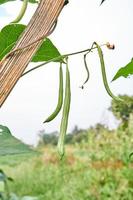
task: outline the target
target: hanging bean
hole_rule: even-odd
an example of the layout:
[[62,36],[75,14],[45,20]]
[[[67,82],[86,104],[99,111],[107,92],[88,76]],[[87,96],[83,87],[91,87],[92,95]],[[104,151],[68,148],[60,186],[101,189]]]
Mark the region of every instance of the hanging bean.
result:
[[71,100],[71,90],[70,86],[71,88],[70,83],[70,73],[68,67],[68,57],[66,60],[66,78],[65,93],[65,97],[64,101],[63,110],[61,122],[60,129],[60,133],[58,141],[58,151],[61,157],[62,158],[64,154],[64,146],[65,138],[67,130],[68,122],[69,113]]
[[63,76],[62,63],[60,63],[59,74],[59,89],[58,98],[58,102],[56,108],[52,114],[44,121],[44,123],[52,121],[58,114],[60,111],[62,107],[63,101]]
[[94,41],[94,45],[96,45],[98,52],[99,57],[100,59],[101,67],[103,82],[106,90],[109,95],[110,96],[117,101],[123,101],[123,100],[113,94],[110,89],[108,83],[106,75],[105,66],[103,54],[101,47],[95,42]]

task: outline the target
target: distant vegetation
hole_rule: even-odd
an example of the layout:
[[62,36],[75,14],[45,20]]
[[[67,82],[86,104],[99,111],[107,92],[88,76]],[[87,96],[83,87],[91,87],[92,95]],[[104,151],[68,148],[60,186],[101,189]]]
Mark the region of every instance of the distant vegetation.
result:
[[15,182],[9,182],[10,190],[20,196],[25,196],[25,195],[38,197],[41,200],[74,200],[72,199],[83,200],[132,200],[133,194],[133,157],[129,158],[130,153],[133,151],[133,140],[130,136],[121,131],[115,131],[109,132],[104,129],[104,131],[96,131],[91,134],[86,134],[88,138],[79,143],[66,145],[66,155],[64,159],[60,161],[56,146],[45,145],[39,150],[43,153],[35,157],[31,156],[26,160],[22,162],[20,153],[18,164],[10,165],[10,160],[15,161],[15,155],[9,156],[6,157],[7,163],[0,162],[0,167],[6,172],[8,176],[12,177]]
[[39,132],[40,140],[37,149],[40,153],[36,154],[31,148],[12,136],[8,128],[0,125],[0,167],[8,176],[13,178],[14,182],[9,182],[9,189],[19,197],[28,196],[37,197],[37,200],[74,200],[72,199],[81,200],[133,200],[133,156],[129,157],[133,151],[133,141],[132,137],[133,131],[133,111],[132,107],[133,103],[133,97],[124,96],[127,102],[126,106],[122,104],[118,104],[112,101],[111,108],[109,108],[120,121],[120,123],[117,130],[109,130],[105,125],[97,124],[93,127],[88,128],[87,130],[80,129],[76,125],[71,133],[66,136],[66,155],[61,162],[56,147],[58,137],[56,132],[47,135],[43,130]]
[[[66,135],[65,144],[73,144],[80,143],[84,141],[87,141],[89,137],[89,134],[96,134],[98,135],[101,131],[104,132],[102,131],[106,132],[104,131],[112,132],[108,130],[109,129],[104,126],[104,125],[97,123],[99,124],[97,124],[93,127],[91,127],[87,129],[82,129],[78,128],[77,124],[72,131],[72,132]],[[46,133],[45,134],[45,130],[41,130],[38,135],[39,135],[39,141],[38,146],[51,145],[57,145],[58,139],[58,134],[59,136],[58,132]]]
[[[109,109],[119,121],[120,122],[118,127],[117,130],[118,132],[122,130],[123,134],[132,134],[133,132],[133,96],[121,95],[118,96],[125,101],[123,102],[112,100],[111,105]],[[104,125],[99,123],[92,127],[91,127],[85,130],[86,129],[81,129],[76,125],[72,131],[72,132],[66,135],[66,138],[65,143],[68,144],[74,144],[83,142],[88,140],[90,134],[94,134],[95,135],[100,136],[100,134],[104,132],[109,133],[113,133],[114,131],[109,130],[106,125]],[[57,145],[58,139],[58,132],[46,133],[45,130],[41,130],[39,133],[39,146],[47,145],[49,144],[53,145]]]
[[124,104],[123,102],[119,102],[112,100],[111,105],[111,107],[109,109],[114,115],[117,119],[121,121],[119,128],[123,129],[121,130],[132,132],[131,127],[132,126],[133,128],[133,96],[124,95],[120,95],[118,96],[124,100]]

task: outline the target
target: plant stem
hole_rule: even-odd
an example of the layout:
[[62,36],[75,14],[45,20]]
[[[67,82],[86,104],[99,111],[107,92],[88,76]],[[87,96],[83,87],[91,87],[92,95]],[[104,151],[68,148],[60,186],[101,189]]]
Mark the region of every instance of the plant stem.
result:
[[[97,47],[92,47],[94,48],[89,48],[81,51],[70,53],[59,56],[45,62],[40,64],[41,65],[38,65],[31,69],[23,73],[21,76],[22,77],[27,74],[33,71],[34,70],[35,70],[51,62],[54,62],[65,58],[66,57],[75,55],[83,53],[88,52],[88,53],[92,51],[90,50],[97,49]],[[101,46],[105,46],[107,44],[101,44],[103,45],[99,45]]]

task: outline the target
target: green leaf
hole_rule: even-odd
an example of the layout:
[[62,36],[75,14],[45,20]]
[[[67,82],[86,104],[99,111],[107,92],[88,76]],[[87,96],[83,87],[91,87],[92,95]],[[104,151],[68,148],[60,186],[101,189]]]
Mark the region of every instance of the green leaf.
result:
[[53,44],[50,40],[50,39],[47,38],[43,43],[39,49],[36,53],[32,60],[32,62],[34,62],[47,61],[52,59],[61,55],[58,50]]
[[9,2],[14,1],[16,0],[0,0],[0,4],[3,4]]
[[[1,30],[0,35],[0,60],[2,60],[2,59],[6,54],[10,52],[13,47],[24,30],[25,30],[26,26],[21,24],[11,24],[6,26]],[[41,62],[50,60],[61,55],[58,50],[50,40],[51,39],[45,39],[41,46],[36,53],[33,58],[31,62]],[[26,49],[25,50],[26,52]]]
[[133,75],[133,60],[132,58],[131,62],[130,62],[124,67],[120,68],[114,77],[112,81],[116,80],[117,79],[122,76],[126,78],[131,75]]
[[[0,4],[3,4],[9,2],[14,1],[16,0],[0,0]],[[34,0],[29,0],[30,3],[38,3],[38,1]]]
[[40,1],[33,0],[29,0],[30,3],[38,3]]
[[0,60],[12,49],[18,39],[20,35],[24,30],[26,26],[21,24],[11,24],[6,26],[1,30],[0,35]]

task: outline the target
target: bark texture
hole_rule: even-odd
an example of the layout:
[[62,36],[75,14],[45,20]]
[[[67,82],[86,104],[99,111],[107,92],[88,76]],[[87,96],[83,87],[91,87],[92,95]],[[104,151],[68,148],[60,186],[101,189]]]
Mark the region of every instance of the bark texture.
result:
[[[45,38],[54,24],[63,7],[65,0],[41,0],[41,1],[38,7],[29,23],[27,27],[20,37],[16,45],[13,50],[20,48],[22,48],[35,41],[42,37]],[[19,79],[24,71],[31,60],[33,56],[42,43],[43,39],[36,43],[20,51],[16,51],[16,53],[11,56],[7,57],[4,62],[0,64],[0,107],[2,106],[8,96]]]

